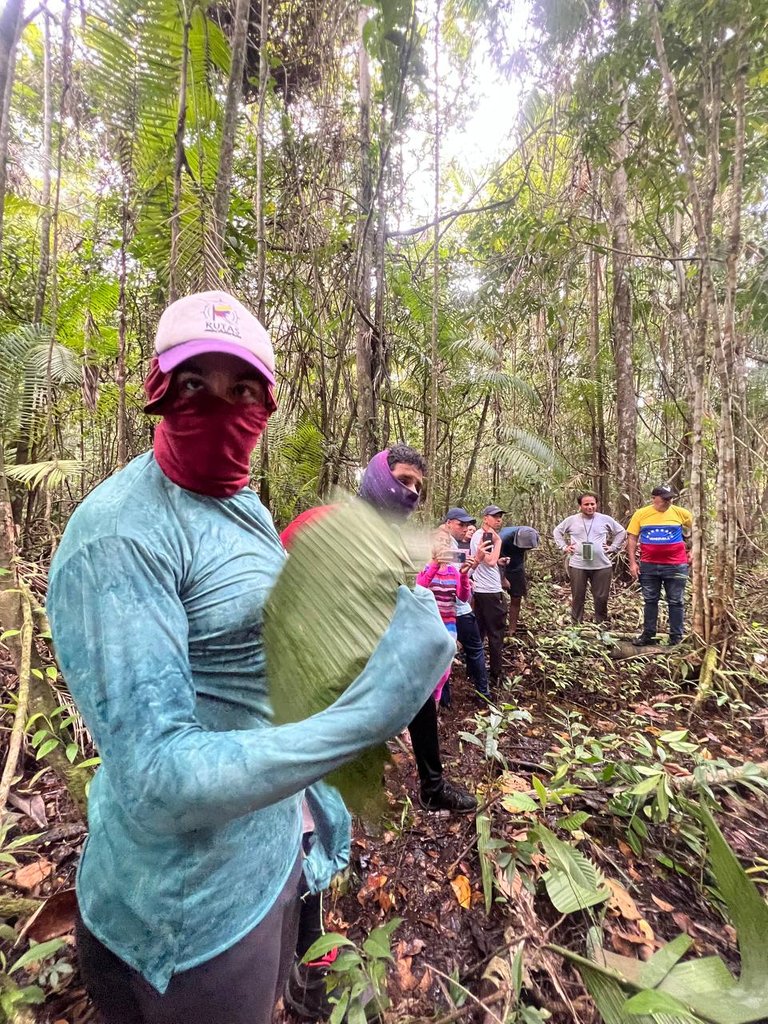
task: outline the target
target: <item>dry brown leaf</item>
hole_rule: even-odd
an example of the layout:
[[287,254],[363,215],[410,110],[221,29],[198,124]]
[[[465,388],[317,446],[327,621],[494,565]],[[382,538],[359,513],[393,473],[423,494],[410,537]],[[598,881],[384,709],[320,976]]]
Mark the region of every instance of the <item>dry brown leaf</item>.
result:
[[608,906],[616,911],[625,919],[629,921],[639,921],[642,916],[633,898],[619,882],[611,878],[607,878],[606,880],[612,894],[608,902]]
[[641,917],[637,922],[637,926],[641,933],[648,943],[655,943],[655,935],[648,921]]
[[27,931],[27,935],[37,943],[42,942],[65,935],[73,931],[77,914],[77,902],[75,890],[71,888],[57,891],[45,902]]
[[507,794],[518,792],[528,792],[531,788],[530,781],[523,778],[510,772],[504,772],[501,777],[500,783],[502,793]]
[[418,990],[423,993],[426,993],[430,987],[432,982],[432,974],[430,968],[426,967],[418,986]]
[[411,971],[411,965],[412,961],[411,957],[406,957],[396,961],[395,966],[397,977],[397,982],[402,992],[411,992],[417,987],[418,981]]
[[50,875],[53,870],[54,866],[51,861],[41,857],[40,859],[24,866],[16,871],[13,876],[13,881],[14,885],[23,890],[31,890],[37,885]]
[[631,848],[627,843],[622,840],[618,840],[618,847],[620,851],[624,856],[628,858],[633,858],[634,854]]
[[463,875],[457,875],[450,883],[453,890],[459,903],[463,908],[468,909],[471,904],[472,891],[470,883],[467,877]]
[[610,937],[611,944],[615,952],[625,956],[632,957],[636,956],[636,950],[632,943],[627,941],[619,934],[612,931]]
[[655,905],[663,912],[670,913],[674,911],[674,907],[672,905],[656,896],[656,895],[652,893],[651,898]]

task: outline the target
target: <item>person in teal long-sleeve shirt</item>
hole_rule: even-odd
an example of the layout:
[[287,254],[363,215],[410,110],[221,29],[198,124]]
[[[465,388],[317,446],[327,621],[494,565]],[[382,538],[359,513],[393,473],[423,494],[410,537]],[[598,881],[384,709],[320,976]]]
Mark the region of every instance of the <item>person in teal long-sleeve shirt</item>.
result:
[[[85,984],[108,1024],[267,1024],[291,961],[295,942],[300,874],[313,892],[322,889],[349,859],[350,817],[336,791],[321,781],[326,774],[406,727],[453,657],[451,645],[429,592],[401,587],[391,623],[362,673],[333,705],[307,720],[277,727],[271,724],[261,627],[265,599],[286,557],[269,514],[248,485],[249,457],[274,407],[274,357],[266,330],[242,304],[224,292],[207,292],[180,299],[166,309],[158,325],[152,369],[147,380],[148,412],[161,415],[152,449],[95,489],[72,516],[51,566],[48,609],[60,667],[102,758],[89,795],[89,835],[78,872],[78,952]],[[315,824],[314,843],[305,860],[300,854],[303,798],[307,799]]]

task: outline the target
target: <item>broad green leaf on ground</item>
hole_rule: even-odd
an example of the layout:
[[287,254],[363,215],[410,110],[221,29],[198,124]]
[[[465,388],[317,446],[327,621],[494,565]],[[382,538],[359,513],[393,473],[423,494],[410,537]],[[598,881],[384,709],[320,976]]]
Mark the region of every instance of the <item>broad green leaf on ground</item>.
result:
[[[360,674],[387,627],[395,607],[397,587],[410,565],[401,537],[380,515],[362,501],[356,500],[335,506],[306,526],[293,541],[291,553],[266,603],[264,637],[270,693],[277,724],[306,719],[332,704]],[[381,773],[388,753],[382,745],[365,752],[353,762],[330,775],[327,781],[338,787],[351,811],[376,818],[386,807]]]
[[[594,964],[566,950],[557,950],[576,964],[606,1024],[631,1024],[643,1020],[670,1020],[664,1014],[677,1013],[675,1020],[694,1019],[713,1024],[755,1024],[768,1020],[768,943],[768,907],[754,884],[739,863],[708,810],[703,807],[699,810],[710,840],[709,862],[718,887],[727,905],[736,930],[742,965],[740,977],[736,979],[722,960],[716,956],[678,962],[690,945],[690,938],[682,935],[656,953],[647,964],[600,949],[594,951]],[[620,993],[626,999],[622,1006],[616,1006]]]
[[491,836],[491,822],[489,816],[483,812],[476,816],[477,841],[485,908],[486,914],[490,914],[493,898],[493,865],[489,848],[489,844]]
[[549,861],[549,869],[543,876],[549,898],[560,913],[571,913],[603,902],[609,898],[611,893],[601,873],[593,863],[570,844],[561,841],[545,826],[539,825],[531,831],[531,836],[541,842]]

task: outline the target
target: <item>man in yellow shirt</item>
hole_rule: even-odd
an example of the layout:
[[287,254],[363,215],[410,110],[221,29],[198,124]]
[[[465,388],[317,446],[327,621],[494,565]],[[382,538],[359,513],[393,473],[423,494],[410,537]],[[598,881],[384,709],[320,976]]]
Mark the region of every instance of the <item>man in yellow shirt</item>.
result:
[[[652,490],[652,503],[637,510],[632,517],[627,528],[628,540],[627,547],[630,572],[634,578],[639,578],[644,600],[644,619],[642,633],[632,642],[638,646],[654,645],[657,626],[659,601],[663,584],[668,607],[670,646],[680,643],[683,637],[684,617],[684,595],[688,572],[688,552],[685,540],[690,534],[692,517],[689,511],[672,503],[675,493],[670,487],[660,486]],[[639,564],[637,558],[638,541],[641,549]]]

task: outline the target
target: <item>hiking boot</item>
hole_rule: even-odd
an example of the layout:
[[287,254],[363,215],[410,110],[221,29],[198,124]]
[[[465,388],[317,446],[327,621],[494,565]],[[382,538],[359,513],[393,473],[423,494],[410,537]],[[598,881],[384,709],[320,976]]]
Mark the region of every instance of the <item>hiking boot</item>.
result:
[[430,794],[421,792],[419,796],[419,804],[426,811],[439,811],[444,810],[455,813],[465,814],[474,812],[477,807],[477,800],[463,787],[446,780],[438,791]]
[[327,964],[321,960],[309,964],[293,963],[283,994],[284,1004],[302,1020],[311,1021],[327,1020],[331,1015],[333,1007],[329,1000],[326,986]]
[[630,642],[635,646],[655,646],[655,638],[647,636],[646,634],[642,634]]

